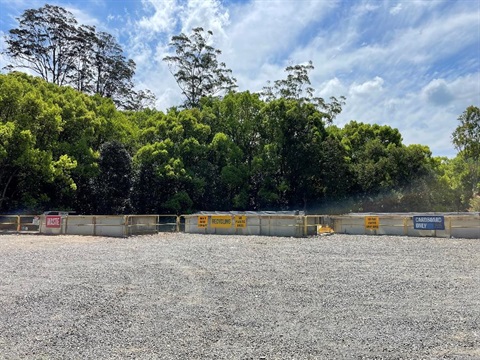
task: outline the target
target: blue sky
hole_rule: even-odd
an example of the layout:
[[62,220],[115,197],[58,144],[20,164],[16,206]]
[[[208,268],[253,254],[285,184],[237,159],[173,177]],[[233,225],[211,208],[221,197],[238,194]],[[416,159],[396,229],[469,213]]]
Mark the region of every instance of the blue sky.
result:
[[[48,2],[66,8],[74,14],[79,23],[93,25],[116,36],[128,56],[137,63],[136,81],[140,88],[148,88],[157,95],[157,109],[164,110],[181,102],[181,94],[167,66],[160,60],[172,50],[167,46],[171,36],[201,26],[214,32],[213,45],[223,51],[221,58],[233,72],[238,81],[239,90],[259,91],[268,82],[283,78],[285,66],[312,61],[315,67],[310,76],[318,95],[326,98],[343,95],[347,98],[344,110],[335,122],[340,127],[351,120],[393,126],[401,131],[405,145],[417,143],[429,146],[435,156],[455,156],[456,151],[451,143],[451,134],[457,125],[457,117],[470,105],[480,106],[480,0],[444,1],[429,0],[421,1],[250,0],[83,0],[60,0]],[[28,0],[0,0],[0,36],[16,25],[16,19],[25,9],[42,7],[46,1]],[[0,66],[4,66],[8,60],[0,57]],[[0,39],[0,49],[5,45]]]

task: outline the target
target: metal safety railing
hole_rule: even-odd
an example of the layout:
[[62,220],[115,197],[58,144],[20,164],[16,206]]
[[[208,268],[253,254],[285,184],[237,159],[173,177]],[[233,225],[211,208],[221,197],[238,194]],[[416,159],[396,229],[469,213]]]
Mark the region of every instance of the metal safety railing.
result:
[[[180,216],[168,214],[162,214],[160,215],[125,215],[125,224],[130,233],[132,231],[136,233],[142,232],[142,228],[146,232],[150,232],[153,226],[157,232],[180,232]],[[147,217],[150,221],[144,222]]]
[[32,232],[34,233],[39,231],[40,220],[37,215],[0,215],[0,232],[9,233],[9,232],[18,233],[28,233]]

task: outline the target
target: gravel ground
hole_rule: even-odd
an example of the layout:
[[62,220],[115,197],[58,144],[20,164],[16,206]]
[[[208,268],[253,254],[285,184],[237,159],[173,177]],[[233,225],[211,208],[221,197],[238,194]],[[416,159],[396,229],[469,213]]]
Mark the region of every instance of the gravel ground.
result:
[[262,359],[480,359],[480,240],[339,235],[301,239],[251,236],[220,236],[177,233],[134,237],[126,239],[74,236],[0,235],[0,358],[6,359]]

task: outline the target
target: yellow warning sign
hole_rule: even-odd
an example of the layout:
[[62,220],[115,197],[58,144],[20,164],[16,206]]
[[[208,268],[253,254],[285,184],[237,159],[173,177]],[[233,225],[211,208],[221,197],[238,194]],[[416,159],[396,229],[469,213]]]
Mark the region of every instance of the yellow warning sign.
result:
[[369,216],[365,217],[365,227],[366,229],[375,230],[379,229],[379,217],[377,216]]
[[235,228],[246,228],[247,219],[246,215],[236,215],[235,218]]
[[207,228],[208,224],[208,216],[198,216],[198,228]]
[[221,215],[217,216],[211,216],[211,228],[231,228],[232,226],[232,217],[228,215],[224,215],[220,216]]

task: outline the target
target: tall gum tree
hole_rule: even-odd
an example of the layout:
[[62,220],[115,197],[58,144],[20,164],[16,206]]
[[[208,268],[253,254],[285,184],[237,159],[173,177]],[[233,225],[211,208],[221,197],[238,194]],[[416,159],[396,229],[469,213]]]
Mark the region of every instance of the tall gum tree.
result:
[[314,68],[313,62],[311,60],[306,64],[300,64],[288,66],[284,69],[287,74],[285,79],[274,80],[273,86],[269,81],[260,94],[267,102],[277,99],[285,99],[298,101],[302,103],[309,103],[315,106],[318,110],[322,112],[327,123],[332,123],[336,116],[342,111],[342,107],[345,103],[346,98],[342,96],[338,99],[332,96],[329,103],[322,98],[315,95],[315,89],[312,87],[309,74]]
[[162,58],[168,65],[170,70],[182,92],[185,97],[184,108],[191,108],[199,107],[201,97],[214,96],[223,92],[227,92],[231,91],[237,87],[235,78],[231,76],[232,71],[226,67],[225,63],[219,62],[218,57],[222,52],[209,44],[210,38],[214,33],[210,30],[205,32],[203,28],[198,27],[193,29],[189,36],[182,33],[173,37],[169,45],[174,49],[174,54]]
[[17,28],[10,30],[6,40],[7,47],[4,53],[15,62],[6,68],[21,68],[28,69],[38,74],[45,80],[58,85],[63,85],[67,83],[69,75],[74,71],[77,58],[81,51],[81,45],[82,40],[78,37],[77,22],[71,13],[60,7],[47,5],[38,9],[28,9],[17,19],[19,23]]
[[5,69],[26,69],[37,74],[47,81],[59,85],[68,85],[87,94],[98,94],[112,99],[118,107],[128,110],[151,106],[155,99],[151,92],[143,90],[135,91],[133,80],[136,65],[134,61],[125,57],[122,48],[113,36],[104,32],[98,32],[93,26],[79,25],[73,14],[61,7],[48,4],[38,9],[27,9],[18,19],[18,27],[10,30],[5,37],[6,49],[2,52],[12,61]]

